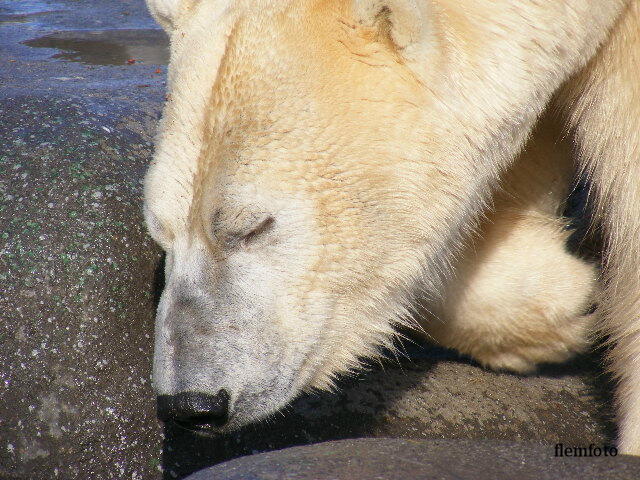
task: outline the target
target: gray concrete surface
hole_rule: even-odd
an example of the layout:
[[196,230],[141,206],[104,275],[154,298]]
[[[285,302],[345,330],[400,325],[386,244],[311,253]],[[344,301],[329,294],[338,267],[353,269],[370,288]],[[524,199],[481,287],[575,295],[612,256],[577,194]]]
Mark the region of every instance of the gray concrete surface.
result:
[[575,444],[611,442],[612,429],[606,381],[592,355],[529,377],[489,372],[449,352],[426,348],[410,348],[409,359],[392,360],[342,384],[340,393],[301,397],[283,414],[234,434],[217,438],[203,438],[156,421],[153,391],[150,387],[154,303],[157,296],[161,254],[145,234],[141,213],[141,181],[152,152],[152,141],[164,94],[165,40],[146,13],[142,0],[95,1],[89,0],[0,0],[0,347],[0,477],[34,479],[130,479],[181,478],[198,469],[241,455],[319,441],[360,436],[394,436],[416,438],[492,439]]
[[[120,37],[112,27],[141,28],[141,38],[155,34],[156,50],[164,53],[166,43],[145,12],[142,2],[78,2],[2,1],[0,5],[0,336],[0,477],[37,479],[152,478],[160,476],[162,429],[155,419],[153,395],[149,385],[154,303],[153,280],[159,252],[145,234],[140,211],[141,180],[151,154],[153,133],[163,97],[164,68],[157,57],[148,62],[131,37]],[[94,50],[94,57],[62,58],[60,50],[21,44],[49,35],[108,38]],[[104,59],[112,51],[124,52],[109,62]],[[127,63],[135,55],[140,61]]]
[[640,471],[640,457],[610,456],[611,450],[606,450],[609,456],[605,456],[602,449],[592,448],[591,453],[599,453],[599,457],[555,457],[556,449],[551,445],[540,445],[522,442],[429,440],[381,439],[344,440],[288,449],[240,458],[193,474],[186,480],[405,480],[409,479],[434,480],[495,480],[499,479],[538,480],[636,480]]

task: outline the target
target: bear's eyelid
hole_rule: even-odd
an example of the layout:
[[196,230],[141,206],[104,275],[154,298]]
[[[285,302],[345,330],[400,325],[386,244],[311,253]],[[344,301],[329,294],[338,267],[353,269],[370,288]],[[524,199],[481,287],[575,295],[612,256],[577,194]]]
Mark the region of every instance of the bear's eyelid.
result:
[[275,221],[275,220],[270,214],[256,227],[248,233],[244,234],[241,238],[241,241],[245,244],[251,241],[256,237],[265,232],[271,229]]
[[234,247],[241,243],[245,245],[263,233],[271,229],[275,221],[274,216],[268,215],[257,223],[253,223],[250,227],[241,229],[231,229],[227,230],[221,227],[219,220],[221,216],[219,210],[213,214],[213,222],[212,232],[213,238],[223,242],[226,247]]

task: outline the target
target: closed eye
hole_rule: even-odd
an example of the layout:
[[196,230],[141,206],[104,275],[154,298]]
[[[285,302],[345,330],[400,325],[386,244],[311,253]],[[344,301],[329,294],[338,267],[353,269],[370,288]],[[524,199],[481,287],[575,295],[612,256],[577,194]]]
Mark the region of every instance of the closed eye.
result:
[[214,243],[225,249],[230,250],[239,247],[246,247],[263,235],[272,230],[275,224],[275,217],[268,212],[264,211],[252,211],[246,207],[241,209],[225,210],[219,209],[215,211],[211,217],[211,226],[209,232],[210,236]]
[[259,236],[267,232],[272,229],[274,224],[275,220],[272,216],[268,216],[262,221],[252,230],[248,233],[244,234],[240,239],[241,245],[245,246],[252,242]]

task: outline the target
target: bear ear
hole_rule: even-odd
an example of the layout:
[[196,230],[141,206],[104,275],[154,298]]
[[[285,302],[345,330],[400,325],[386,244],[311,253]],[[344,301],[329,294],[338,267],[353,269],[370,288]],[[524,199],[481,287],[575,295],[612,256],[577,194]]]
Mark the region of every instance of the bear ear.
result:
[[353,0],[355,21],[365,26],[378,28],[382,33],[386,33],[397,49],[400,54],[408,60],[417,60],[425,50],[432,35],[432,14],[430,6],[430,0]]
[[182,0],[146,0],[147,6],[151,14],[154,18],[163,28],[168,33],[174,30],[175,23]]

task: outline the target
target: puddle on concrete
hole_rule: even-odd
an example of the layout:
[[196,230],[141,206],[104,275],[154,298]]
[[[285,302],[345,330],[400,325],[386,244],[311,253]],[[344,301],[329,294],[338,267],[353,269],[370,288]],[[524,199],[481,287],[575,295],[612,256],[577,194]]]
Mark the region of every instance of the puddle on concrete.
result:
[[38,48],[48,48],[61,50],[51,58],[94,65],[124,65],[128,63],[141,63],[149,65],[166,65],[169,59],[168,38],[163,31],[154,29],[132,29],[128,30],[65,31],[51,34],[23,42],[27,46]]
[[49,14],[55,12],[51,11],[42,11],[40,12],[27,13],[15,14],[8,14],[0,13],[0,25],[22,23],[28,23],[34,21],[37,17]]

